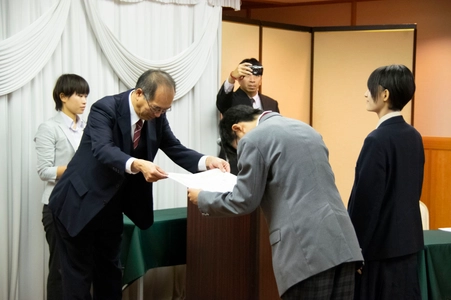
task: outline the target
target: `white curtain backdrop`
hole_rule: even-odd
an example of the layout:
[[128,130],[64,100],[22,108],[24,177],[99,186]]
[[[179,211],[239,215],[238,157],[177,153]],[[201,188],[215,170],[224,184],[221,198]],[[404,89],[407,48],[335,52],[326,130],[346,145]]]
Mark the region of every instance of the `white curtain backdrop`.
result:
[[[36,300],[45,299],[45,285],[47,273],[48,250],[41,221],[42,205],[40,201],[44,184],[39,178],[36,171],[36,156],[33,139],[38,125],[55,114],[52,92],[55,81],[62,73],[77,73],[88,81],[91,90],[84,118],[88,119],[91,104],[103,96],[117,93],[133,87],[139,75],[146,69],[159,68],[167,71],[175,78],[177,85],[176,100],[168,118],[174,132],[183,144],[206,154],[216,155],[218,150],[215,142],[217,138],[217,114],[215,106],[215,98],[219,85],[221,18],[223,5],[239,10],[240,0],[157,0],[153,1],[133,0],[0,0],[0,157],[3,170],[0,174],[0,300]],[[170,180],[165,180],[154,184],[155,209],[186,206],[186,189]],[[155,162],[168,172],[184,172],[160,152]]]

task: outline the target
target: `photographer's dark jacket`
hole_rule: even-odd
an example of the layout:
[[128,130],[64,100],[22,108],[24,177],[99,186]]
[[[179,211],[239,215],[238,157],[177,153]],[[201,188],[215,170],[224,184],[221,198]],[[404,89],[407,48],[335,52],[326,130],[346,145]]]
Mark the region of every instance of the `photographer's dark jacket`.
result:
[[[253,106],[252,101],[246,93],[239,87],[235,92],[225,93],[224,84],[223,84],[217,95],[216,105],[219,111],[223,114],[230,108],[237,105],[244,105]],[[275,100],[269,97],[259,93],[259,96],[261,101],[262,107],[264,111],[269,110],[279,113],[278,102]]]

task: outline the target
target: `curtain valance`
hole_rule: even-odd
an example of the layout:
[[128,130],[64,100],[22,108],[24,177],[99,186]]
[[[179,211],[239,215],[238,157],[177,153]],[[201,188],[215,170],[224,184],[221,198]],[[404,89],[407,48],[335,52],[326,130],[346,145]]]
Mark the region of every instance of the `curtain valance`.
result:
[[[208,0],[208,4],[216,7],[209,16],[203,16],[209,20],[201,36],[191,46],[172,58],[162,61],[154,61],[146,60],[136,56],[115,37],[101,19],[96,8],[96,1],[85,0],[84,2],[92,29],[101,47],[110,63],[119,77],[129,88],[133,87],[139,75],[146,70],[152,68],[162,69],[170,73],[174,78],[177,84],[177,93],[174,99],[179,99],[195,85],[202,73],[215,40],[218,27],[221,21],[221,6],[239,7],[239,0]],[[50,9],[34,22],[15,35],[4,40],[0,41],[0,96],[10,93],[22,87],[37,75],[53,54],[60,41],[61,36],[66,24],[72,0],[58,0]],[[151,1],[186,5],[195,4],[207,0],[153,0]],[[126,2],[140,2],[144,0],[120,0]]]

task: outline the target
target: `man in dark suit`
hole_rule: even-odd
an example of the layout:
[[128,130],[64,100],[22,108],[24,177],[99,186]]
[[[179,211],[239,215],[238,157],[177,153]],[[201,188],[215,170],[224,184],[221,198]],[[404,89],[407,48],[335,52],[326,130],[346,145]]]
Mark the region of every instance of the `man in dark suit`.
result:
[[[270,110],[271,111],[280,113],[277,101],[258,92],[262,82],[263,66],[256,58],[248,58],[241,61],[239,65],[231,72],[228,78],[221,87],[217,95],[216,105],[221,114],[223,114],[230,108],[239,105],[245,105],[266,111]],[[228,156],[231,168],[231,173],[237,175],[236,158]],[[219,157],[226,158],[226,154],[222,146]],[[235,82],[238,82],[240,86],[236,91],[233,91]]]
[[[262,82],[263,68],[261,63],[253,57],[242,61],[240,63],[230,74],[228,78],[221,87],[217,95],[216,105],[221,114],[223,114],[231,107],[241,104],[264,110],[270,110],[274,112],[279,112],[278,103],[277,101],[258,92]],[[233,91],[235,82],[238,82],[240,86],[236,91]]]
[[166,111],[170,110],[175,93],[175,83],[171,76],[163,71],[149,70],[142,74],[138,80],[135,88],[117,95],[104,97],[93,104],[80,146],[51,195],[49,203],[58,231],[58,240],[61,250],[64,299],[91,299],[90,290],[92,284],[95,299],[121,299],[121,274],[119,256],[123,223],[123,212],[140,228],[145,229],[153,225],[153,210],[152,183],[167,177],[166,172],[152,162],[159,148],[178,165],[191,172],[196,172],[213,168],[219,168],[224,171],[229,171],[229,166],[226,161],[212,156],[205,156],[182,145],[172,132],[166,117]]
[[365,261],[365,265],[360,275],[357,275],[355,298],[368,300],[377,299],[421,299],[417,269],[417,254],[424,246],[419,200],[421,195],[425,160],[422,138],[416,129],[406,123],[401,114],[403,107],[412,99],[415,89],[414,79],[410,70],[402,65],[391,65],[378,68],[369,76],[366,106],[367,110],[377,113],[379,120],[377,127],[365,140],[355,168],[355,179],[348,206],[348,210],[356,232]]

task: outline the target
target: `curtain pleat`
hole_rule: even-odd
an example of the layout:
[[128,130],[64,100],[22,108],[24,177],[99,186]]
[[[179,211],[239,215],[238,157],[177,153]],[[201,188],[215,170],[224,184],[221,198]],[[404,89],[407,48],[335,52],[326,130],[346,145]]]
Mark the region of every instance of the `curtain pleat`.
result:
[[[208,3],[213,6],[230,7],[235,9],[236,10],[240,10],[240,6],[241,2],[240,0],[208,0]],[[199,3],[199,0],[119,0],[122,2],[129,2],[133,3],[145,1],[151,1],[165,3],[178,4],[191,5]]]
[[85,0],[86,11],[93,30],[100,45],[111,65],[121,80],[130,88],[134,86],[139,76],[145,71],[149,69],[161,69],[168,72],[174,79],[177,85],[177,91],[175,96],[175,100],[179,99],[192,89],[204,71],[207,61],[205,58],[209,56],[213,47],[221,17],[219,13],[221,7],[216,7],[212,10],[210,15],[206,15],[208,22],[202,30],[201,37],[193,42],[187,49],[173,57],[165,60],[148,60],[137,56],[132,53],[123,45],[118,40],[107,26],[103,22],[95,6],[95,1]]
[[19,33],[7,39],[0,41],[0,96],[5,95],[23,86],[36,76],[37,74],[49,60],[59,42],[66,23],[69,10],[71,4],[71,0],[59,0],[42,16]]

